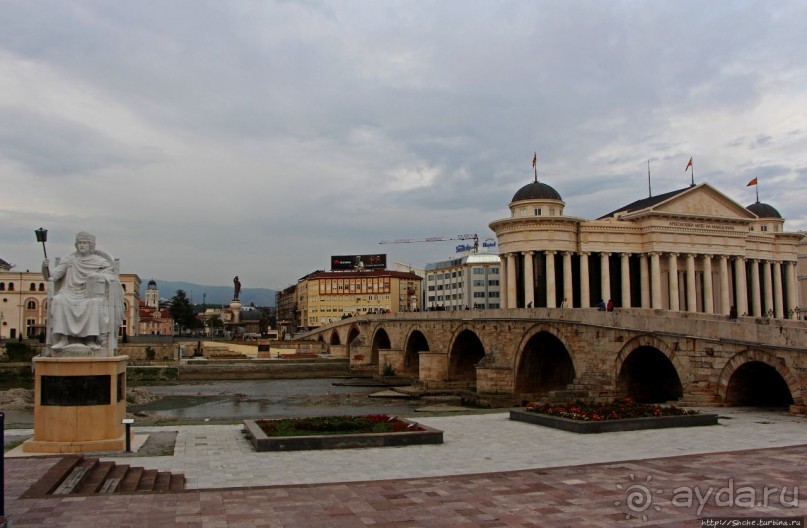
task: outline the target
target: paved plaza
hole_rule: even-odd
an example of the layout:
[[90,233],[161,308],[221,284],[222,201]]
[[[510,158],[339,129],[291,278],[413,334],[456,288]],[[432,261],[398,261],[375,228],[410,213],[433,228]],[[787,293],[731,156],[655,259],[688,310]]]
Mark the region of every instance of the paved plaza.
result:
[[[299,452],[256,453],[238,425],[213,425],[140,428],[138,434],[169,430],[178,432],[173,456],[107,457],[119,463],[186,474],[188,491],[180,493],[28,499],[17,498],[59,459],[55,457],[17,457],[18,449],[6,456],[5,511],[15,528],[41,526],[76,527],[93,526],[220,528],[367,526],[402,527],[435,526],[701,526],[700,516],[805,516],[807,504],[798,494],[807,488],[807,418],[781,412],[726,408],[706,409],[722,416],[717,426],[581,435],[509,420],[506,413],[420,418],[423,424],[445,430],[443,445]],[[21,436],[31,431],[7,431]]]

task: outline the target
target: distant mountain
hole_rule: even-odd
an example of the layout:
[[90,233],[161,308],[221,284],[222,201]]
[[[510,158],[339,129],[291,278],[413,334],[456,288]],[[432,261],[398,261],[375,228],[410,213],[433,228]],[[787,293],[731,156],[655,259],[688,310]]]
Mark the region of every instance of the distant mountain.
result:
[[[190,299],[196,304],[221,305],[228,304],[232,301],[234,290],[233,286],[209,286],[179,281],[165,281],[155,278],[161,299],[169,299],[175,295],[177,290],[184,290]],[[275,290],[264,288],[249,288],[243,287],[239,299],[243,306],[247,306],[252,303],[259,307],[275,307]],[[150,280],[144,280],[141,286],[140,295],[141,300],[145,298],[145,291]]]

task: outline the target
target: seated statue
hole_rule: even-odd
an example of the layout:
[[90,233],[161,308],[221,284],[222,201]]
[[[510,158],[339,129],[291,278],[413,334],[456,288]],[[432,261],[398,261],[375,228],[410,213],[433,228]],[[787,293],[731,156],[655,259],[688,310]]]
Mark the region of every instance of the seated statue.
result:
[[118,265],[107,253],[95,249],[95,236],[85,232],[76,235],[75,243],[76,251],[59,260],[51,272],[48,259],[43,262],[43,274],[50,279],[47,332],[48,350],[56,355],[116,356],[118,330],[124,319],[123,289],[120,284]]

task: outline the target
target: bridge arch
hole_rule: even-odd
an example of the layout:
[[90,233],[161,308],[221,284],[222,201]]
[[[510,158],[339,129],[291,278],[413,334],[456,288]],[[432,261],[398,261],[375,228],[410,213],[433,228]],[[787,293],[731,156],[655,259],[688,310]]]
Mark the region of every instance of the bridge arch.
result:
[[476,366],[485,356],[485,348],[474,327],[463,323],[454,333],[449,346],[448,365],[448,381],[457,388],[463,388],[476,389]]
[[803,395],[795,378],[782,359],[772,354],[757,350],[747,350],[736,354],[727,362],[720,374],[717,389],[717,398],[723,403],[730,405],[771,406],[788,406],[796,402],[802,402]]
[[405,347],[403,367],[402,375],[415,376],[419,375],[419,353],[423,351],[430,351],[428,340],[422,330],[418,328],[411,328],[405,340]]
[[687,372],[679,359],[665,342],[656,337],[645,334],[636,337],[628,341],[619,352],[616,359],[614,378],[617,396],[628,396],[642,403],[659,403],[678,399],[683,396],[684,388],[680,374]]
[[338,331],[334,328],[331,332],[329,340],[329,345],[341,345],[341,342],[340,337]]
[[379,362],[379,349],[391,349],[391,342],[387,332],[383,327],[379,327],[374,331],[371,347],[371,363],[377,365]]
[[518,398],[535,399],[553,390],[563,390],[575,380],[576,372],[574,355],[567,345],[567,340],[560,329],[556,326],[543,324],[532,327],[524,335],[519,345],[514,364],[514,374],[515,380],[514,395]]
[[352,353],[351,348],[357,346],[361,346],[363,343],[362,334],[357,324],[354,324],[349,327],[346,340],[347,350],[348,357],[351,357]]

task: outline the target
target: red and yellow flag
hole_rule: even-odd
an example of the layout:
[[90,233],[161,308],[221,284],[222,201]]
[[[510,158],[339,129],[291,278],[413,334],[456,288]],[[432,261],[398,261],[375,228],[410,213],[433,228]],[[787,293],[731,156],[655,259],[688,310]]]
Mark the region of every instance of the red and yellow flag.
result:
[[748,182],[747,187],[754,186],[758,185],[758,181],[756,177],[754,178]]
[[685,168],[685,171],[689,169],[689,168],[693,166],[693,158],[691,157],[688,163]]
[[534,156],[532,161],[532,165],[535,169],[537,162],[537,152],[534,152]]

